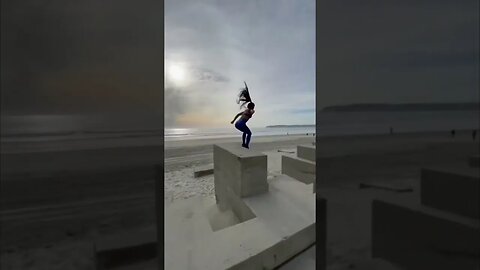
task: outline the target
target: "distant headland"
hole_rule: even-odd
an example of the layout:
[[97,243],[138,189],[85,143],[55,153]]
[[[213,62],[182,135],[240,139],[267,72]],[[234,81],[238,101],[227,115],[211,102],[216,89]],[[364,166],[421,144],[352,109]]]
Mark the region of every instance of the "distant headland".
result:
[[440,111],[451,110],[455,111],[476,110],[480,110],[480,103],[407,103],[399,104],[377,103],[373,103],[369,104],[356,104],[342,105],[330,106],[326,107],[321,110],[323,112],[338,112],[371,111]]
[[291,127],[296,128],[300,128],[313,127],[317,126],[314,124],[310,124],[312,125],[270,125],[265,127],[268,128],[293,128]]

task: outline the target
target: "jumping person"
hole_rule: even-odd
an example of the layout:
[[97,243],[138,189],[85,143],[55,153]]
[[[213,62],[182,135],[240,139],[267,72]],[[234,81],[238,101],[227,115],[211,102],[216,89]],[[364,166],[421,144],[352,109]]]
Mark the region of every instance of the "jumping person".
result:
[[237,103],[243,102],[241,108],[247,104],[247,109],[242,112],[238,113],[231,122],[232,125],[239,116],[240,118],[235,124],[236,128],[243,133],[242,136],[242,147],[246,148],[248,149],[252,133],[246,124],[249,119],[251,118],[255,111],[254,109],[255,105],[252,101],[250,96],[246,82],[244,82],[246,87],[240,91]]

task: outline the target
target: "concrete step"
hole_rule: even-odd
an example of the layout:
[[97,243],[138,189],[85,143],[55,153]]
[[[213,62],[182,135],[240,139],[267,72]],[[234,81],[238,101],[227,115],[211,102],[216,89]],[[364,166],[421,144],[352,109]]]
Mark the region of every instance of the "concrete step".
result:
[[203,176],[210,175],[214,173],[213,164],[209,165],[196,168],[195,169],[194,174],[194,178],[202,177]]
[[315,170],[315,163],[308,160],[295,157],[286,156],[282,156],[282,173],[300,181],[304,183],[309,184],[314,183],[316,179]]
[[388,200],[374,200],[372,204],[372,256],[388,260],[406,269],[446,269],[475,269],[479,266],[480,246],[480,225],[479,220],[465,217],[422,205],[411,201],[390,199]]
[[421,174],[421,203],[427,206],[469,217],[479,218],[480,173],[478,169],[465,167],[459,168],[448,168],[422,169]]
[[298,145],[297,148],[297,157],[308,160],[314,162],[316,161],[316,147],[313,145]]
[[158,248],[156,230],[153,226],[139,230],[101,237],[95,240],[94,248],[96,264],[96,269],[108,269],[124,265],[128,265],[156,258],[157,256],[157,246]]
[[297,269],[306,270],[315,270],[316,268],[316,249],[315,245],[297,255],[289,261],[284,264],[277,269],[280,270],[299,270]]
[[[254,217],[244,221],[237,216],[239,223],[235,222],[220,229],[214,229],[209,223],[207,214],[211,208],[215,206],[215,201],[204,198],[195,201],[184,200],[181,206],[175,202],[165,210],[165,269],[253,269],[273,269],[313,244],[315,240],[315,195],[311,191],[311,185],[306,185],[290,177],[283,175],[269,180],[270,190],[265,193],[239,199],[253,213]],[[228,216],[233,214],[229,211],[224,211]]]
[[362,258],[358,258],[346,260],[345,262],[340,262],[328,265],[328,270],[342,270],[348,269],[371,270],[406,270],[390,262],[383,259],[377,258],[370,258],[365,256]]

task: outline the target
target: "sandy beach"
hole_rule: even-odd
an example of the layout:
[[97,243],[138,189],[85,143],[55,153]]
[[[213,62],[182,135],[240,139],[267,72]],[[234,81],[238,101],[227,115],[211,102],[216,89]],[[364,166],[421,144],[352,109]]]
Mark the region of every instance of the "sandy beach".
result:
[[[94,269],[92,242],[96,237],[151,226],[155,223],[154,166],[162,162],[161,149],[165,149],[165,176],[164,187],[166,204],[194,196],[213,196],[213,175],[193,178],[195,169],[212,165],[212,143],[235,142],[238,138],[168,141],[164,147],[158,139],[156,144],[145,145],[132,138],[121,141],[92,142],[74,142],[68,147],[63,143],[36,143],[9,145],[2,144],[1,234],[1,269]],[[410,185],[419,179],[419,169],[428,166],[448,166],[465,163],[469,155],[478,154],[478,140],[473,142],[470,131],[457,132],[455,139],[447,132],[413,133],[409,134],[326,137],[321,138],[317,148],[321,170],[317,174],[319,186],[324,189],[324,195],[332,201],[328,209],[330,221],[341,225],[335,226],[329,225],[328,253],[330,265],[337,265],[337,269],[347,269],[352,260],[368,253],[368,239],[355,239],[347,237],[352,232],[347,221],[355,220],[354,216],[368,211],[366,199],[355,208],[351,206],[359,201],[354,198],[368,198],[365,194],[374,194],[373,190],[358,190],[358,183],[389,182]],[[254,138],[251,148],[268,154],[268,169],[270,177],[281,172],[280,157],[291,153],[297,144],[311,144],[315,138],[311,136],[271,136]],[[340,199],[345,196],[353,199],[346,201]],[[343,209],[341,214],[334,209]],[[362,225],[360,229],[369,229]]]

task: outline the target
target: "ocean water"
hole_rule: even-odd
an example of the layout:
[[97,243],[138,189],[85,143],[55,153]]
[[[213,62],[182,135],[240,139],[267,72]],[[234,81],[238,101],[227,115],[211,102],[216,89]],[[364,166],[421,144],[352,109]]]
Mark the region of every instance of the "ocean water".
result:
[[[119,114],[115,115],[42,115],[20,116],[1,116],[1,142],[31,141],[74,140],[101,138],[152,138],[158,137],[159,140],[176,140],[231,137],[238,136],[239,132],[231,125],[221,128],[163,128],[160,124],[162,115],[136,115]],[[479,129],[479,111],[442,111],[408,112],[325,112],[320,114],[318,120],[319,124],[317,130],[314,126],[308,127],[280,127],[276,128],[256,127],[250,127],[255,136],[265,136],[276,135],[316,133],[320,136],[351,135],[358,134],[384,134],[389,132],[390,126],[397,132],[438,131],[456,129]]]
[[327,112],[320,114],[318,130],[319,135],[324,136],[367,134],[382,134],[389,133],[391,127],[395,132],[403,133],[410,132],[446,131],[453,129],[461,130],[464,129],[479,129],[480,111],[470,110],[472,111],[408,111],[386,112]]

